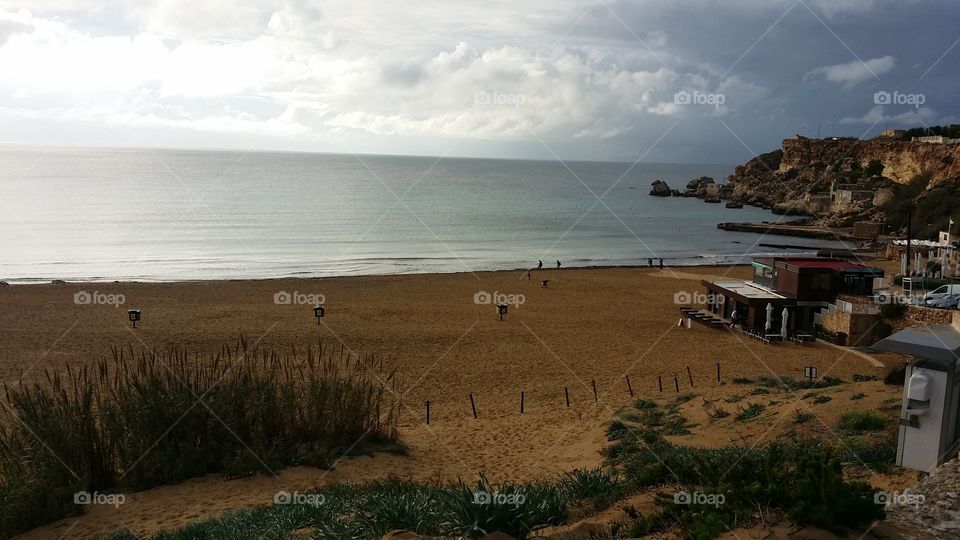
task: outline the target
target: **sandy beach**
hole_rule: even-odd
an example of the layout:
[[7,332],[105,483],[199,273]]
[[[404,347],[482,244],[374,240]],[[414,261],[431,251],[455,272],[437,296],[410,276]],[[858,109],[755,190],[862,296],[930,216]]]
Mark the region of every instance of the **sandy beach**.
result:
[[[697,446],[763,442],[788,427],[782,419],[804,404],[799,396],[763,396],[767,403],[776,401],[761,421],[740,425],[712,422],[703,412],[703,402],[735,393],[732,378],[789,375],[802,379],[804,366],[818,366],[819,373],[849,380],[854,373],[882,376],[897,357],[870,356],[823,345],[767,345],[724,330],[680,327],[675,295],[702,292],[701,279],[722,276],[746,279],[750,267],[691,267],[679,269],[616,268],[534,271],[529,281],[524,271],[311,279],[174,283],[97,283],[9,286],[0,288],[0,376],[9,386],[23,373],[34,377],[46,369],[84,366],[110,354],[110,345],[141,349],[183,345],[195,350],[216,348],[243,335],[267,348],[304,348],[321,340],[328,346],[381,355],[386,366],[398,368],[403,405],[399,436],[410,448],[409,456],[382,455],[344,459],[331,471],[300,467],[240,480],[204,478],[129,495],[121,510],[103,507],[23,535],[32,538],[82,537],[126,527],[142,533],[166,529],[234,507],[268,504],[278,488],[303,489],[333,481],[360,481],[391,476],[421,480],[472,481],[481,471],[494,481],[537,479],[599,464],[604,425],[633,396],[666,399],[680,391],[700,394],[684,410],[702,426],[684,440]],[[810,428],[824,430],[851,402],[836,398],[814,411],[821,421]],[[858,407],[877,407],[899,393],[875,381]],[[96,299],[123,298],[123,305],[75,304],[78,292]],[[322,295],[327,312],[319,325],[308,302]],[[502,322],[488,297],[512,301]],[[127,308],[142,309],[142,320],[134,330],[127,318]],[[430,426],[425,423],[425,401],[431,401]],[[473,419],[469,396],[475,399],[479,418]]]

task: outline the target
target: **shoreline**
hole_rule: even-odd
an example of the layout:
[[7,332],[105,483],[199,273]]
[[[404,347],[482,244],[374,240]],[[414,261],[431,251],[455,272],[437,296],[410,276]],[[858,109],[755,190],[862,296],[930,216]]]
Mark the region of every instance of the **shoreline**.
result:
[[[123,278],[0,278],[0,286],[6,285],[13,287],[52,285],[56,286],[94,284],[135,284],[150,285],[183,284],[238,283],[251,283],[296,280],[318,280],[368,278],[381,278],[411,276],[451,276],[481,274],[523,272],[530,271],[534,272],[610,270],[661,270],[657,263],[658,258],[654,258],[654,265],[626,265],[564,266],[558,269],[546,264],[543,269],[521,267],[508,269],[488,269],[449,271],[435,271],[431,270],[407,272],[328,275],[289,275],[265,277],[214,278],[184,279],[180,280]],[[751,262],[735,262],[719,261],[715,263],[691,264],[666,264],[667,258],[664,258],[665,263],[662,270],[666,271],[672,268],[681,268],[685,270],[748,267]],[[784,256],[788,255],[801,256],[813,249],[803,249],[801,253],[782,252]],[[747,256],[772,256],[768,252],[758,253]]]

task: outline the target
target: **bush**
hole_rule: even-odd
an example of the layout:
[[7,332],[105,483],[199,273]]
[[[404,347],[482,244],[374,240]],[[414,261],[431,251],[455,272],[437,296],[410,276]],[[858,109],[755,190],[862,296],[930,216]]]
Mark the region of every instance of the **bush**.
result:
[[884,383],[888,385],[897,386],[903,386],[905,382],[906,365],[894,366],[884,377]]
[[597,467],[593,469],[577,469],[563,475],[559,484],[567,500],[588,501],[592,502],[594,509],[600,509],[619,499],[623,491],[623,487],[618,479],[601,468]]
[[735,418],[740,421],[744,421],[749,420],[755,418],[761,414],[765,409],[763,405],[756,403],[754,403],[745,408],[740,410],[740,412]]
[[794,417],[794,423],[797,424],[804,423],[814,418],[816,416],[813,414],[808,412],[796,410]]
[[189,355],[184,349],[135,353],[115,349],[112,364],[103,359],[94,370],[51,372],[32,382],[25,381],[5,394],[10,408],[22,420],[0,434],[0,500],[12,500],[16,504],[0,506],[0,536],[8,536],[77,511],[72,498],[77,491],[104,492],[119,489],[142,489],[213,473],[236,477],[298,464],[327,466],[348,447],[360,452],[373,445],[394,445],[396,406],[385,397],[385,388],[378,382],[392,378],[378,375],[376,361],[349,354],[342,361],[331,350],[307,351],[306,357],[285,356],[248,346],[242,336],[236,345],[210,355]]
[[894,302],[881,305],[880,310],[882,317],[893,320],[899,320],[903,318],[907,312],[908,306],[905,304]]
[[882,162],[878,160],[871,160],[868,164],[864,171],[865,176],[872,177],[881,175],[884,169],[884,166]]
[[851,377],[853,382],[862,382],[875,381],[879,378],[875,375],[869,375],[855,374]]
[[850,432],[869,432],[880,431],[884,429],[888,422],[887,418],[875,412],[867,410],[852,410],[841,415],[837,425],[838,429]]
[[629,529],[631,536],[642,536],[664,531],[679,525],[685,538],[711,538],[736,526],[748,526],[758,520],[758,507],[764,515],[776,510],[785,511],[792,520],[833,530],[864,525],[883,516],[883,507],[873,503],[873,491],[867,483],[845,481],[843,475],[841,453],[816,441],[799,441],[787,443],[773,443],[756,447],[731,446],[719,448],[694,448],[677,446],[661,440],[645,445],[626,439],[614,462],[634,490],[643,491],[655,486],[680,485],[687,492],[724,494],[726,503],[718,508],[690,505],[674,504],[672,494],[657,495],[656,503],[661,509],[652,515],[635,518]]

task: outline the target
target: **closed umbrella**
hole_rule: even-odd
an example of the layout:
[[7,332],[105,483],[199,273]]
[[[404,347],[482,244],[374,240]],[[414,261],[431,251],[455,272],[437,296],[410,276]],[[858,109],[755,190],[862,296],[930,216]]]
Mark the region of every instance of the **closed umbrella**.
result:
[[766,314],[765,331],[770,332],[772,325],[772,316],[773,308],[772,304],[768,302],[766,309]]
[[782,312],[781,332],[781,336],[785,341],[787,338],[787,332],[788,318],[789,314],[788,310],[785,306]]

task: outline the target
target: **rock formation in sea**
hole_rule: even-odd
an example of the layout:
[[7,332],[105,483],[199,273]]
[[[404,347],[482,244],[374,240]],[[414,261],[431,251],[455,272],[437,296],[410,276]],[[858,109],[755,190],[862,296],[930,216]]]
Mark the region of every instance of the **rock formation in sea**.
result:
[[665,181],[661,180],[656,180],[651,183],[652,188],[649,194],[652,196],[669,197],[672,195],[672,190]]

